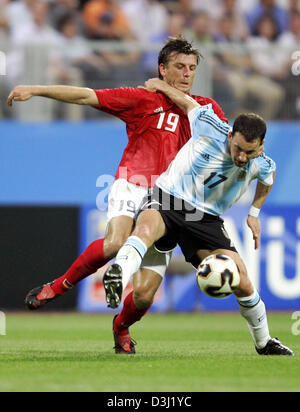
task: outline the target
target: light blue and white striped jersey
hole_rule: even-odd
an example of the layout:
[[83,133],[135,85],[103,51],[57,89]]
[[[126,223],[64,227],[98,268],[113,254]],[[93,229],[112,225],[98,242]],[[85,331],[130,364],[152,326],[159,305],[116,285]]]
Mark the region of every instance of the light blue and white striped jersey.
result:
[[245,167],[237,167],[232,159],[228,149],[228,137],[231,127],[226,123],[220,120],[210,105],[196,107],[189,114],[192,137],[179,152],[167,170],[158,178],[156,185],[164,191],[176,197],[184,200],[203,212],[218,216],[222,214],[236,202],[244,194],[252,180],[257,179],[265,185],[273,185],[273,174],[276,169],[275,162],[264,154],[249,161]]

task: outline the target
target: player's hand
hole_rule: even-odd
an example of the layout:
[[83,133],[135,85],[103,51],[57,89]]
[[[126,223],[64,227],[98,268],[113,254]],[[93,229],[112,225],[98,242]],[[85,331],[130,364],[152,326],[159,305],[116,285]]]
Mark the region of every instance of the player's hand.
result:
[[147,80],[144,85],[144,89],[150,92],[162,91],[163,87],[165,86],[165,82],[164,81],[159,79],[160,78],[154,78]]
[[259,218],[254,217],[252,216],[248,216],[247,223],[252,232],[253,236],[254,244],[255,251],[256,250],[260,247],[260,237],[261,231]]
[[33,91],[33,87],[31,86],[18,86],[14,88],[9,95],[7,100],[8,106],[12,106],[12,102],[15,101],[24,101],[28,100],[32,97],[34,96]]

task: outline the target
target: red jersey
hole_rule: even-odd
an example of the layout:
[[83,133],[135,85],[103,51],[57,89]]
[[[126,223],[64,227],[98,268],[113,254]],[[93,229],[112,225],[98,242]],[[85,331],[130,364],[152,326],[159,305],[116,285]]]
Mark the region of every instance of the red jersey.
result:
[[[124,178],[130,182],[145,187],[153,187],[157,178],[166,170],[184,144],[190,139],[191,135],[189,121],[187,115],[169,99],[161,93],[151,93],[143,89],[129,88],[95,90],[99,103],[95,108],[113,115],[125,122],[129,141],[122,158],[116,174],[116,178]],[[211,104],[215,112],[221,120],[228,122],[221,108],[213,99],[203,97],[191,96],[201,105]]]

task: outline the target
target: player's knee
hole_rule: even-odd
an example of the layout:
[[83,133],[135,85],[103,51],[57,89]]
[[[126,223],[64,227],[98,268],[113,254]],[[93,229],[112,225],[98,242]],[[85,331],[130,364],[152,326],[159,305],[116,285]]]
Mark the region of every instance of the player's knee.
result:
[[150,291],[143,287],[139,287],[135,289],[133,293],[133,299],[136,306],[140,309],[145,309],[149,307],[152,303],[154,298],[154,294]]
[[127,238],[126,236],[121,236],[117,238],[106,238],[104,244],[104,252],[106,257],[110,257],[112,258],[116,256],[118,252],[124,244],[126,242]]
[[152,245],[155,239],[154,240],[154,236],[153,232],[148,224],[139,224],[134,231],[133,235],[138,237],[144,241],[144,243],[145,243],[150,246]]

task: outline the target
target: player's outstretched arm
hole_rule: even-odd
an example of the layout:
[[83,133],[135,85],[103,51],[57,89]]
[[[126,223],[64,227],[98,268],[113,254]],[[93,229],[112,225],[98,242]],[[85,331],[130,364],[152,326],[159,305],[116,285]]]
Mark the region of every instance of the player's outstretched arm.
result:
[[13,101],[26,101],[35,96],[50,98],[64,102],[85,105],[99,105],[98,99],[94,91],[94,90],[88,88],[68,86],[59,85],[55,86],[46,86],[34,85],[22,86],[22,85],[14,88],[9,95],[7,100],[8,106],[12,106]]
[[247,223],[252,232],[255,245],[254,246],[257,250],[260,246],[260,237],[261,231],[259,218],[259,214],[260,210],[265,202],[273,186],[275,178],[276,172],[274,172],[273,177],[273,184],[269,186],[265,185],[260,182],[258,182],[255,195],[254,200],[247,219]]
[[196,107],[200,106],[193,98],[181,91],[171,86],[164,81],[157,78],[153,78],[145,82],[145,89],[149,91],[154,92],[158,91],[164,94],[169,98],[186,113],[188,113]]

